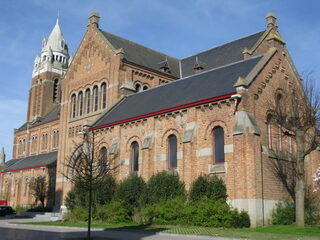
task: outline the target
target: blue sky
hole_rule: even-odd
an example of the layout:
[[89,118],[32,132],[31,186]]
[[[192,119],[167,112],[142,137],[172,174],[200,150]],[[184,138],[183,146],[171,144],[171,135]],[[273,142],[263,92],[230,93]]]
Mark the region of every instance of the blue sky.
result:
[[58,9],[60,10],[60,24],[71,53],[75,53],[79,43],[86,29],[89,12],[96,11],[101,15],[100,28],[178,58],[189,56],[195,53],[265,29],[265,15],[269,12],[274,12],[278,18],[279,30],[300,73],[306,71],[314,71],[314,77],[320,81],[320,22],[319,17],[320,1],[276,0],[266,0],[262,1],[250,0],[110,0],[16,0],[5,1],[1,0],[0,4],[1,13],[0,18],[0,58],[1,82],[2,90],[0,96],[0,147],[4,147],[7,154],[7,160],[11,158],[13,139],[13,129],[24,123],[26,119],[28,92],[31,85],[31,75],[34,59],[40,50],[42,38],[49,35],[56,21]]

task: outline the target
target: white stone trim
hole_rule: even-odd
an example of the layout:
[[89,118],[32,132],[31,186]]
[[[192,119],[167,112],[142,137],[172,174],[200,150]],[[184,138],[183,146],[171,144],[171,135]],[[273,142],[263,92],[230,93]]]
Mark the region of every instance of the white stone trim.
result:
[[251,227],[262,226],[263,222],[263,214],[264,216],[264,223],[266,226],[269,222],[270,224],[271,216],[272,212],[278,202],[282,202],[284,201],[273,200],[251,199],[234,199],[230,200],[227,200],[228,204],[235,208],[240,210],[244,210],[248,212],[250,216],[251,223]]
[[227,144],[229,145],[224,145],[224,152],[226,153],[230,153],[234,152],[233,144]]
[[212,156],[212,148],[204,148],[200,149],[197,149],[196,151],[196,155],[197,157],[201,157]]
[[156,156],[155,154],[154,161],[160,162],[161,161],[166,161],[167,160],[166,155],[167,154],[157,154]]

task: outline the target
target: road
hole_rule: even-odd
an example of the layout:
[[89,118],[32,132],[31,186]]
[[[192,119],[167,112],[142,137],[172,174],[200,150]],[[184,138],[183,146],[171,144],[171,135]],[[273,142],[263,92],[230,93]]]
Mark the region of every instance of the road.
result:
[[[13,224],[8,220],[0,219],[0,240],[38,240],[77,239],[85,239],[86,233],[86,229],[82,228],[61,227],[49,226],[23,225],[17,224]],[[186,235],[181,235],[140,231],[114,230],[96,229],[92,231],[93,240],[236,240],[236,239],[213,237],[196,236]],[[13,220],[17,222],[22,220]]]

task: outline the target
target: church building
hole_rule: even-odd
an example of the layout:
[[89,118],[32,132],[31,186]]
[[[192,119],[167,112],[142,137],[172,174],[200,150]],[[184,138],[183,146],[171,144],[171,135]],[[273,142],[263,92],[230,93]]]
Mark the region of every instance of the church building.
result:
[[[270,219],[271,212],[277,202],[290,199],[285,189],[268,168],[272,150],[286,150],[295,148],[291,139],[283,137],[280,142],[274,140],[274,130],[268,121],[268,107],[264,99],[274,97],[281,84],[301,85],[301,80],[278,29],[276,18],[273,14],[266,15],[266,28],[260,31],[181,59],[160,52],[110,33],[99,28],[99,13],[92,13],[84,36],[73,58],[69,54],[58,20],[49,37],[43,39],[41,52],[35,59],[28,104],[27,122],[15,130],[13,153],[13,160],[0,162],[0,199],[8,200],[11,205],[31,205],[34,201],[29,188],[30,181],[38,176],[45,175],[53,191],[47,202],[56,209],[64,209],[64,199],[72,184],[64,177],[68,171],[66,165],[75,149],[75,143],[80,143],[84,137],[79,133],[85,130],[92,132],[99,143],[97,147],[120,166],[115,174],[117,180],[124,179],[134,172],[147,180],[154,174],[163,170],[177,172],[188,188],[200,174],[214,174],[224,179],[227,187],[228,201],[233,207],[246,210],[250,215],[252,226],[260,225]],[[319,163],[317,154],[310,154],[307,163],[309,178],[312,171]]]

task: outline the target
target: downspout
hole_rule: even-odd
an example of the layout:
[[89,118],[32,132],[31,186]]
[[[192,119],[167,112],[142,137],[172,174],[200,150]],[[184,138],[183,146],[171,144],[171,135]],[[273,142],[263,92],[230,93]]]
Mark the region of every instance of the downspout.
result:
[[261,163],[260,161],[261,167],[261,196],[262,200],[261,198],[262,204],[262,225],[265,226],[265,222],[264,218],[265,214],[264,205],[264,189],[263,172],[263,157],[262,150],[263,152],[262,146],[260,143],[260,159]]

